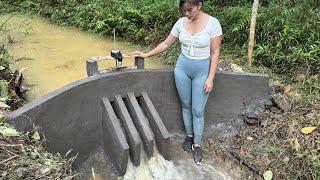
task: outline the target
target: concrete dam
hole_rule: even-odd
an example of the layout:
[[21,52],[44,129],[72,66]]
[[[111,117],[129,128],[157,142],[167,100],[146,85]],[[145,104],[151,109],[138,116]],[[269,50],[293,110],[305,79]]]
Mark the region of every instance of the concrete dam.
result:
[[[45,147],[50,151],[63,154],[70,150],[76,156],[75,167],[79,169],[88,169],[92,164],[85,166],[90,158],[97,163],[104,163],[112,168],[111,172],[118,176],[122,176],[126,173],[128,161],[131,161],[134,166],[140,166],[141,153],[145,153],[149,160],[154,154],[154,146],[166,160],[180,159],[175,155],[181,150],[179,142],[185,137],[180,102],[176,89],[172,70],[143,70],[143,59],[139,58],[135,59],[136,68],[107,72],[98,71],[96,59],[92,58],[87,61],[87,71],[88,77],[72,83],[32,101],[6,116],[5,119],[13,124],[19,131],[31,131],[36,124],[46,139]],[[209,97],[205,112],[205,125],[203,141],[206,141],[207,136],[214,133],[216,125],[237,129],[242,126],[241,117],[245,113],[252,113],[248,107],[258,106],[268,101],[271,91],[268,82],[268,76],[263,74],[240,73],[230,72],[217,72],[214,82],[214,88]],[[229,130],[221,130],[218,135],[225,136],[231,135]],[[106,158],[94,157],[98,152]]]

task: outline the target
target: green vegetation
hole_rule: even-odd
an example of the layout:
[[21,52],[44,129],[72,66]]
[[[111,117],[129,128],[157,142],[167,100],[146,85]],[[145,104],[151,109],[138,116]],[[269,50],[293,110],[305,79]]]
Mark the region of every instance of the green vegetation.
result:
[[[54,22],[61,25],[68,25],[80,27],[86,30],[104,35],[111,35],[113,27],[117,30],[117,34],[132,41],[153,46],[163,40],[170,31],[175,21],[182,15],[177,6],[172,0],[124,0],[126,1],[112,0],[108,1],[102,0],[29,0],[14,0],[9,3],[4,2],[0,2],[2,12],[23,11],[32,12],[43,16],[49,18]],[[319,28],[320,16],[320,3],[315,0],[306,0],[284,1],[273,0],[271,1],[262,1],[259,11],[256,34],[256,44],[254,54],[256,64],[265,66],[272,69],[276,73],[292,75],[303,73],[309,75],[316,75],[320,70],[319,55],[320,57],[320,32]],[[214,0],[206,2],[204,10],[219,19],[222,25],[224,32],[224,40],[227,47],[238,47],[238,53],[244,55],[246,49],[251,12],[251,2],[243,0],[241,1],[229,1]],[[178,53],[175,52],[169,52],[170,55]],[[169,63],[175,60],[169,59]]]
[[[308,102],[313,104],[312,106],[299,104],[296,112],[292,111],[288,113],[272,112],[279,118],[274,121],[268,121],[269,124],[264,127],[260,126],[254,127],[252,131],[265,135],[264,141],[265,145],[263,151],[270,154],[267,158],[270,162],[259,166],[264,170],[270,169],[279,178],[284,177],[294,179],[319,179],[320,173],[319,156],[319,135],[320,67],[320,0],[262,0],[258,12],[253,66],[246,66],[246,56],[251,13],[252,0],[211,0],[205,2],[204,11],[218,18],[224,30],[224,43],[222,51],[222,58],[228,59],[232,58],[233,62],[244,65],[246,71],[270,74],[272,84],[290,84],[291,91],[302,95],[303,103]],[[49,19],[54,23],[65,26],[75,26],[91,32],[107,36],[112,35],[112,29],[116,29],[117,35],[131,41],[153,47],[163,40],[169,33],[177,19],[182,16],[175,0],[13,0],[9,1],[0,1],[0,13],[17,12],[40,15]],[[163,54],[163,60],[167,63],[174,64],[179,52],[179,43],[175,47]],[[5,46],[0,45],[0,66],[8,68],[8,54]],[[302,134],[299,130],[307,125],[319,128],[309,135]],[[249,147],[256,144],[250,142],[239,146]],[[306,116],[311,112],[314,114],[311,118]],[[261,143],[261,139],[257,139],[257,144]],[[248,154],[255,149],[254,145]],[[265,157],[262,153],[261,158]],[[273,115],[270,119],[274,119]]]
[[67,154],[63,156],[59,154],[54,155],[50,153],[46,152],[42,145],[40,136],[38,131],[29,132],[25,134],[20,133],[11,125],[3,122],[3,117],[1,114],[0,121],[0,142],[1,140],[0,157],[1,160],[0,165],[0,178],[5,180],[10,179],[73,179],[76,175],[72,167],[71,166],[74,158],[67,160]]
[[9,56],[7,48],[4,44],[1,44],[0,47],[0,67],[8,69],[9,67]]
[[[112,29],[115,28],[118,34],[130,40],[148,45],[154,45],[163,40],[170,31],[174,23],[181,15],[177,5],[170,0],[165,1],[161,0],[124,0],[126,1],[112,0],[108,1],[102,0],[46,0],[42,1],[38,0],[10,1],[10,4],[2,1],[0,5],[7,8],[0,9],[2,12],[23,11],[33,12],[49,18],[53,21],[61,25],[70,25],[80,27],[86,30],[105,35],[111,35]],[[259,15],[257,24],[255,54],[255,62],[273,69],[277,73],[287,73],[292,75],[299,72],[313,75],[320,71],[319,57],[320,38],[319,21],[320,23],[319,2],[315,0],[307,0],[281,1],[273,0],[268,3],[263,2],[259,10]],[[227,45],[246,49],[251,12],[251,5],[250,1],[227,1],[215,0],[206,3],[204,10],[219,19],[222,25],[224,32],[224,39]]]

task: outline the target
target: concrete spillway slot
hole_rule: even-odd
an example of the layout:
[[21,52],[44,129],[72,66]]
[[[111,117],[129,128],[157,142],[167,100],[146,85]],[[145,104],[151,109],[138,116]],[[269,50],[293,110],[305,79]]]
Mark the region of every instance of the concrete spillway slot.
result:
[[[155,143],[155,137],[149,123],[134,94],[132,93],[128,93],[125,99],[126,105],[120,95],[115,95],[114,102],[110,102],[107,97],[102,97],[102,140],[103,148],[106,154],[110,155],[112,162],[116,167],[120,175],[124,175],[126,171],[129,154],[133,164],[136,166],[140,166],[140,158],[141,140],[148,159],[150,159],[153,155]],[[147,110],[147,113],[152,123],[152,128],[157,132],[156,136],[160,143],[159,147],[162,147],[162,152],[164,151],[163,147],[165,142],[169,140],[169,134],[152,103],[147,93],[142,91],[142,100],[143,108]],[[111,103],[114,104],[112,107]]]
[[103,98],[102,101],[103,110],[102,123],[102,134],[103,149],[105,150],[106,154],[109,154],[113,163],[114,164],[121,175],[125,173],[127,163],[129,156],[129,147],[125,138],[125,135],[117,118],[114,112],[110,102],[107,98]]
[[[143,166],[142,153],[146,155],[148,162],[159,155],[150,149],[157,147],[159,153],[166,160],[170,160],[180,174],[181,169],[194,169],[189,171],[209,172],[212,167],[207,166],[195,167],[191,166],[192,160],[192,155],[183,153],[180,147],[184,137],[184,130],[181,113],[180,103],[176,89],[172,70],[146,70],[136,69],[102,73],[92,73],[90,77],[77,81],[37,99],[16,110],[5,117],[6,121],[12,122],[17,129],[23,131],[31,131],[35,123],[47,139],[45,146],[49,151],[64,154],[72,148],[73,155],[78,155],[74,165],[85,176],[90,176],[93,168],[96,174],[103,174],[104,179],[116,179],[127,172],[129,162],[136,168]],[[214,89],[209,98],[205,112],[205,125],[203,142],[207,141],[209,136],[215,133],[220,137],[228,138],[235,132],[244,127],[241,117],[242,110],[251,105],[260,104],[270,97],[270,89],[268,83],[268,76],[260,74],[245,74],[226,72],[217,72]],[[185,167],[180,167],[179,164],[185,164]]]
[[134,124],[141,136],[142,142],[143,142],[143,146],[145,150],[148,157],[149,158],[151,158],[153,154],[153,149],[155,141],[154,139],[154,135],[150,127],[148,122],[143,113],[141,108],[138,103],[136,98],[133,93],[128,93],[127,98],[127,105],[130,113],[131,113]]
[[132,161],[132,162],[135,166],[139,166],[140,164],[140,156],[141,144],[141,140],[139,135],[134,125],[131,117],[127,109],[121,96],[116,94],[114,102],[114,106],[120,120],[121,120],[125,130],[127,136],[127,140],[129,144],[130,148],[130,157]]

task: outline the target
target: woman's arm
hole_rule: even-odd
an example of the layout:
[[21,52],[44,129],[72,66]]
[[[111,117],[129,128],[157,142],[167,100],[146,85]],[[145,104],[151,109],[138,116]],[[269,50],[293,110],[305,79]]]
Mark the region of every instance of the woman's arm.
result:
[[130,54],[132,55],[132,56],[145,58],[157,55],[171,47],[177,39],[176,37],[175,37],[171,34],[169,34],[168,37],[155,48],[147,53],[142,52],[140,51],[136,51]]
[[213,81],[215,77],[216,72],[218,65],[219,53],[220,55],[221,41],[222,37],[220,36],[218,36],[211,39],[211,49],[210,47],[211,55],[211,62],[209,74],[204,86],[204,91],[207,92],[211,92],[213,87]]

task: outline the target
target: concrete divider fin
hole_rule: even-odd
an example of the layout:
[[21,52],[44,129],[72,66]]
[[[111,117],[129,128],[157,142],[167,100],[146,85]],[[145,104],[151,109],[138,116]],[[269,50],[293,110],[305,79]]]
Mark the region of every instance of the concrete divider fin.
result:
[[128,111],[125,105],[121,96],[122,95],[116,95],[114,101],[114,109],[120,120],[124,128],[129,146],[130,149],[129,152],[132,162],[135,166],[139,166],[140,162],[141,140],[136,128],[135,127]]
[[151,127],[155,136],[156,144],[157,147],[159,151],[165,159],[168,159],[168,153],[167,155],[168,150],[169,140],[170,135],[167,129],[163,123],[162,119],[161,119],[159,114],[153,104],[149,96],[146,92],[141,92],[140,103],[141,107],[145,113],[149,121]]
[[112,162],[118,171],[120,176],[124,175],[126,171],[127,165],[129,158],[129,147],[125,137],[125,135],[119,122],[108,98],[104,97],[102,99],[102,110],[103,114],[102,119],[102,143],[104,151],[110,158]]
[[150,158],[153,156],[154,140],[154,135],[142,110],[141,109],[136,98],[133,93],[128,93],[127,96],[127,107],[132,118],[133,122],[139,133],[141,138],[148,158]]

